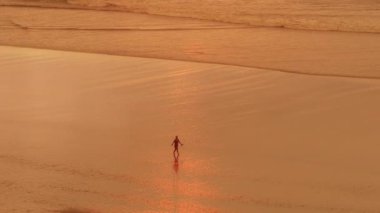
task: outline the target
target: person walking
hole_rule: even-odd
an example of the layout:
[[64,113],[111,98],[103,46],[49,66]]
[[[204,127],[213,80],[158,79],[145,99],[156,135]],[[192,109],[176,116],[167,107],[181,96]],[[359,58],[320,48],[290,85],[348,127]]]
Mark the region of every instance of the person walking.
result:
[[179,154],[179,150],[178,148],[180,143],[182,147],[183,145],[179,139],[178,136],[176,136],[172,144],[173,147],[174,145],[173,157],[174,155],[175,160],[178,160]]

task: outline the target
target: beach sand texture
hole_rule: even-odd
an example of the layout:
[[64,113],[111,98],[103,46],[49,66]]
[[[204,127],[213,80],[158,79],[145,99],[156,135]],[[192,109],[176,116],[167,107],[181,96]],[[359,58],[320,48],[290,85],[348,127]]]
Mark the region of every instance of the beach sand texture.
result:
[[[380,6],[377,0],[346,0],[333,2],[325,0],[262,0],[258,1],[238,0],[194,0],[190,1],[170,0],[0,0],[0,113],[0,212],[67,213],[192,212],[329,213],[380,213],[379,125],[380,121]],[[177,134],[184,144],[178,164],[173,162],[171,142]]]
[[[380,99],[380,84],[378,80],[309,76],[230,66],[162,60],[1,47],[0,97],[3,101],[0,105],[1,126],[0,163],[1,212],[148,212],[379,212],[380,182],[378,146],[379,136],[378,132]],[[173,165],[170,144],[175,134],[179,134],[183,142],[179,165]]]

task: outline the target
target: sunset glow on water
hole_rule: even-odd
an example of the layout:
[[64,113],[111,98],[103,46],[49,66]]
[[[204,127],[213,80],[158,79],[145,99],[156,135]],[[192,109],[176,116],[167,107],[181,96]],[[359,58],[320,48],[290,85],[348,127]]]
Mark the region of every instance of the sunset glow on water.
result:
[[211,0],[152,0],[44,1],[0,0],[0,144],[0,213],[135,213],[171,212],[184,213],[228,213],[232,212],[287,213],[380,213],[379,123],[380,95],[380,33],[379,3],[374,0],[359,1],[347,0],[333,2],[328,0],[285,1]]
[[[376,80],[368,80],[306,76],[230,66],[111,56],[15,48],[1,47],[0,55],[2,62],[0,97],[5,100],[0,107],[2,124],[0,163],[3,176],[0,185],[7,192],[1,196],[1,211],[25,212],[29,210],[36,212],[239,212],[335,212],[341,209],[353,212],[377,212],[379,191],[375,128],[367,128],[377,123],[378,95],[380,86]],[[173,160],[171,143],[177,133],[183,143],[178,163]],[[311,94],[319,99],[318,103],[305,94]],[[360,110],[363,103],[369,105],[365,112]],[[331,200],[330,194],[341,198]],[[348,118],[356,121],[347,123]]]

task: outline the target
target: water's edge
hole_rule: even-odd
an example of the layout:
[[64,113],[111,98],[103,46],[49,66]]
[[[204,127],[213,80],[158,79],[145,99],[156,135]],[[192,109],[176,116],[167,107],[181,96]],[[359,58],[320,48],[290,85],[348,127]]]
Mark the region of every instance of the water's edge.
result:
[[[82,0],[64,0],[48,1],[34,0],[30,1],[16,0],[1,0],[0,6],[32,7],[99,10],[116,11],[164,16],[190,18],[228,23],[233,24],[244,24],[256,27],[272,27],[305,30],[334,31],[351,32],[380,33],[380,18],[379,14],[380,6],[378,3],[359,5],[353,4],[350,8],[344,4],[334,3],[334,5],[318,5],[312,0],[297,8],[296,6],[287,8],[282,5],[277,6],[272,3],[247,3],[242,0],[234,0],[215,4],[211,3],[203,3],[200,5],[196,2],[192,5],[198,5],[198,7],[191,7],[191,3],[177,2],[173,0],[166,2],[159,2],[151,1],[137,2],[129,0],[119,1],[98,1],[94,2]],[[300,3],[289,2],[289,5]]]

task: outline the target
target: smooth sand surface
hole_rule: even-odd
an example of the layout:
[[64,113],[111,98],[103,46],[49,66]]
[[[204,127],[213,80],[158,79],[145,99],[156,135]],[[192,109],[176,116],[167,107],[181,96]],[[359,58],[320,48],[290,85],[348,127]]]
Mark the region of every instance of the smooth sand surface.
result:
[[260,68],[315,75],[346,76],[366,78],[380,78],[380,36],[375,33],[356,33],[320,31],[294,30],[275,28],[259,28],[250,26],[230,24],[184,18],[106,11],[57,9],[18,7],[0,7],[0,44],[5,45],[99,53],[190,61],[205,62]]
[[[380,212],[380,168],[379,164],[380,80],[302,75],[231,66],[127,57],[7,47],[0,47],[0,162],[0,212],[120,213],[129,212],[227,212],[296,213],[331,212],[370,213]],[[173,164],[171,142],[177,133],[183,143],[179,164]]]

